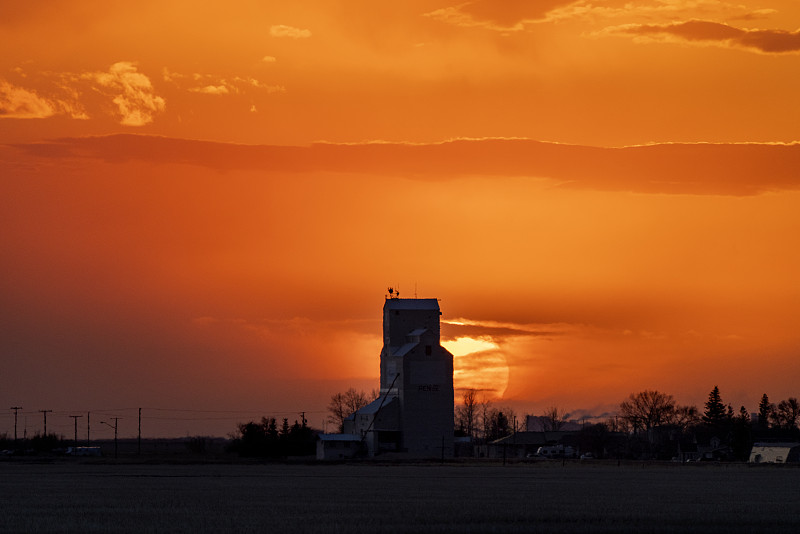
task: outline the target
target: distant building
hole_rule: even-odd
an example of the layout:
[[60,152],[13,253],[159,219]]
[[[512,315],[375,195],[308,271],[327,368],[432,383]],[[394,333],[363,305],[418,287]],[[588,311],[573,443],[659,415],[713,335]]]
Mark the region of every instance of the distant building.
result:
[[[361,453],[373,455],[383,452],[399,452],[418,457],[454,456],[453,355],[440,345],[440,307],[437,299],[400,299],[391,289],[383,308],[383,346],[380,356],[380,395],[378,399],[355,412],[344,421],[344,434],[361,437]],[[335,445],[341,446],[341,438],[327,438],[322,435],[317,455],[318,459],[330,459],[333,455],[327,451]]]

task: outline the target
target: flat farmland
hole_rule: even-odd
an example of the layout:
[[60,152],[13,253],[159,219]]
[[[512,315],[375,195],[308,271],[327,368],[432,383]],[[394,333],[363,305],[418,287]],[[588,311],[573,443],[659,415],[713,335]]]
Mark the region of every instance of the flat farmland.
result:
[[382,465],[370,463],[323,465],[215,465],[150,465],[58,462],[47,464],[1,462],[0,467],[0,532],[373,532],[735,532],[800,533],[800,469],[741,465],[680,465],[545,463],[508,465]]

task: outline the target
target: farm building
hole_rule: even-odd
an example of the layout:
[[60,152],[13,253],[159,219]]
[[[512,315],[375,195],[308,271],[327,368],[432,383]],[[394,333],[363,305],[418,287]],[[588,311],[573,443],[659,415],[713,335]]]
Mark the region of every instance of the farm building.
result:
[[796,463],[800,462],[800,443],[794,442],[789,443],[754,443],[751,451],[749,463]]
[[[383,307],[383,347],[380,354],[380,397],[349,416],[344,422],[344,433],[361,437],[361,453],[373,456],[382,452],[396,452],[418,457],[454,456],[453,355],[440,345],[440,307],[437,299],[402,299],[391,289]],[[322,435],[318,448],[318,459],[330,458],[329,450],[338,440]]]

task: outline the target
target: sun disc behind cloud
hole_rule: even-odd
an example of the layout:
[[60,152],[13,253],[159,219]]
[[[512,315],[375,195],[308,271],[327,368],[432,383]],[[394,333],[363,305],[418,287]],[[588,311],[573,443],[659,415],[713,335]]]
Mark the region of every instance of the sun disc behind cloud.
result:
[[466,336],[457,338],[451,341],[445,341],[440,344],[454,355],[454,384],[457,400],[460,396],[459,390],[474,389],[482,392],[490,399],[502,398],[508,384],[509,370],[504,353],[500,350],[500,346],[488,337],[470,337]]

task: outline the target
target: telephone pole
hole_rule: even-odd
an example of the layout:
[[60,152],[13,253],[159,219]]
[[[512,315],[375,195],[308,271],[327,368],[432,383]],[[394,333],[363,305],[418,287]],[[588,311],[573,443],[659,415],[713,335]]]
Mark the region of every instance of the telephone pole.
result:
[[118,432],[118,421],[119,417],[112,418],[114,421],[114,426],[105,421],[99,422],[108,426],[114,429],[114,436],[115,460],[118,456],[118,438],[117,440]]
[[48,412],[52,412],[54,410],[39,410],[39,412],[43,413],[44,419],[44,431],[43,435],[46,439],[47,433],[46,422],[47,418],[47,414]]
[[9,408],[14,411],[14,436],[15,448],[17,444],[17,425],[18,411],[22,409],[22,407],[16,406]]
[[78,443],[77,426],[77,422],[78,418],[82,417],[82,415],[70,415],[69,417],[73,418],[74,420],[74,446],[77,450]]
[[137,455],[141,457],[141,416],[142,410],[141,406],[138,410],[138,429],[137,450]]
[[90,412],[87,412],[87,447],[91,446],[90,441]]

